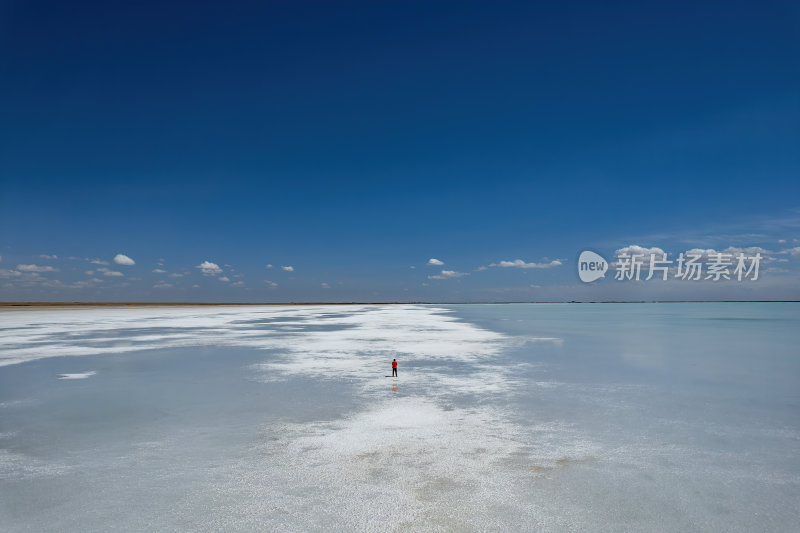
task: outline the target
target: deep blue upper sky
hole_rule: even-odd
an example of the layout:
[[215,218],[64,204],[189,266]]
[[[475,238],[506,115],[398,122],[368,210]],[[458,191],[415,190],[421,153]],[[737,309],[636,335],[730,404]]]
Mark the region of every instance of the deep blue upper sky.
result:
[[[746,290],[755,297],[800,297],[798,279],[800,215],[800,6],[791,2],[0,2],[0,299],[137,300],[501,300],[623,298],[696,294],[697,286],[580,285],[574,269],[578,251],[589,247],[609,256],[627,245],[656,246],[674,254],[692,248],[760,247],[771,252],[773,272]],[[132,257],[137,265],[121,267],[122,276],[87,274],[89,257],[110,261],[118,252]],[[544,264],[557,258],[564,264],[550,268],[479,267],[517,259]],[[703,285],[715,297],[740,297],[740,285]],[[204,276],[197,266],[205,260],[217,264],[224,273]],[[429,279],[444,269],[470,275]],[[52,266],[49,272],[19,269],[19,265]],[[431,257],[445,265],[426,266]]]

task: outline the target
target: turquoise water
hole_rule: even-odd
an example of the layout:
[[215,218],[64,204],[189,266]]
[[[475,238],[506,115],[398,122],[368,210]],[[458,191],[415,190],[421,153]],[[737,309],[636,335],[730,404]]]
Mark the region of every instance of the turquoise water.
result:
[[[691,304],[556,304],[16,310],[0,312],[0,522],[4,531],[212,530],[521,531],[794,531],[800,520],[800,305],[759,303]],[[400,361],[399,378],[388,378],[392,357]]]

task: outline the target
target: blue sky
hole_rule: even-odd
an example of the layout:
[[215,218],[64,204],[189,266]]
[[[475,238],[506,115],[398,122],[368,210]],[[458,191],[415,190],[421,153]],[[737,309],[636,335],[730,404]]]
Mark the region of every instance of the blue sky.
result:
[[[0,300],[281,301],[467,301],[712,298],[800,299],[800,7],[792,2],[401,2],[0,2]],[[755,282],[579,282],[575,260],[582,249],[593,249],[609,259],[627,246],[662,249],[672,256],[690,249],[761,249],[767,257]],[[133,259],[134,265],[114,264],[117,253]],[[518,260],[537,267],[490,266]]]

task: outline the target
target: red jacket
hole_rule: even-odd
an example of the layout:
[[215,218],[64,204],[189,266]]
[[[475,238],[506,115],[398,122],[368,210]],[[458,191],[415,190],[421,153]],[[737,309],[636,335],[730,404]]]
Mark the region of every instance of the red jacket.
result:
[[394,361],[392,363],[392,368],[395,369],[397,368],[397,363],[398,362]]

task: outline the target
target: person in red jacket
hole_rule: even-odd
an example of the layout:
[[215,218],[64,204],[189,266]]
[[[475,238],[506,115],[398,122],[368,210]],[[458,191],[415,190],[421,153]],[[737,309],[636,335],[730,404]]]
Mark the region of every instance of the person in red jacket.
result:
[[392,375],[393,377],[397,377],[397,367],[398,365],[396,359],[393,359],[392,364]]

